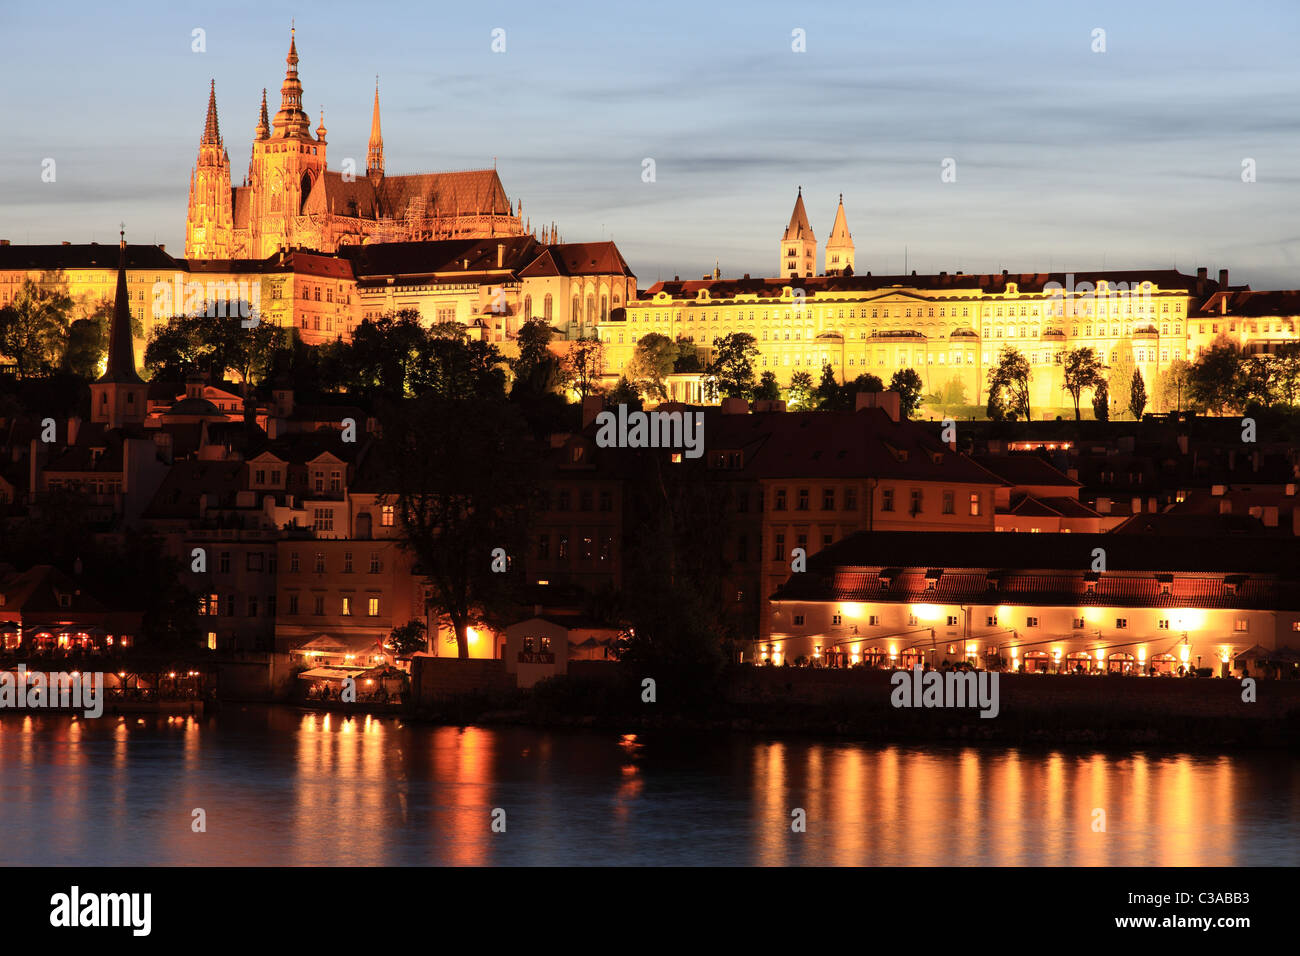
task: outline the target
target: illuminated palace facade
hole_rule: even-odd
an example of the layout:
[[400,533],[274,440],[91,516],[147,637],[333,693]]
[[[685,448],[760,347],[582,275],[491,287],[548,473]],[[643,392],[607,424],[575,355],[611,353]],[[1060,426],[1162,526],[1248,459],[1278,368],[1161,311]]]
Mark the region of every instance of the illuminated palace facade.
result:
[[219,129],[214,82],[210,90],[205,126],[191,179],[186,227],[186,257],[196,259],[262,259],[282,249],[302,248],[329,253],[343,245],[369,242],[513,236],[525,234],[518,207],[512,208],[495,169],[404,175],[386,175],[377,86],[365,169],[348,157],[336,171],[327,165],[327,133],[323,117],[314,132],[304,110],[295,39],[291,37],[279,111],[270,118],[264,89],[245,183],[232,187],[230,159]]
[[[901,532],[851,535],[811,557],[806,573],[794,575],[772,596],[772,628],[756,649],[755,658],[794,663],[800,656],[834,666],[910,667],[967,661],[980,668],[1046,673],[1179,674],[1179,669],[1210,668],[1216,677],[1248,667],[1251,650],[1300,649],[1300,592],[1295,555],[1262,554],[1258,542],[1185,538],[1174,548],[1166,538],[1122,534],[1072,535],[1063,543],[1057,535],[953,534],[918,535]],[[1108,570],[1089,572],[1095,548],[1104,549]]]
[[1066,352],[1088,345],[1106,365],[1128,355],[1154,396],[1160,375],[1175,359],[1192,360],[1213,343],[1227,341],[1251,352],[1267,351],[1279,342],[1295,340],[1300,323],[1300,293],[1260,292],[1230,285],[1227,269],[1211,280],[1205,268],[1193,276],[1170,270],[1013,274],[874,275],[854,272],[854,249],[841,199],[825,254],[826,270],[816,275],[816,242],[800,195],[780,246],[781,278],[721,277],[656,282],[599,328],[611,371],[623,368],[641,337],[653,332],[710,346],[714,340],[739,331],[753,336],[759,350],[755,373],[773,372],[783,388],[797,372],[810,372],[815,384],[826,364],[842,382],[869,372],[887,383],[894,372],[911,367],[920,374],[925,390],[945,397],[953,404],[983,405],[987,400],[987,374],[1005,345],[1019,350],[1032,366],[1031,403],[1036,410],[1070,406],[1060,365]]

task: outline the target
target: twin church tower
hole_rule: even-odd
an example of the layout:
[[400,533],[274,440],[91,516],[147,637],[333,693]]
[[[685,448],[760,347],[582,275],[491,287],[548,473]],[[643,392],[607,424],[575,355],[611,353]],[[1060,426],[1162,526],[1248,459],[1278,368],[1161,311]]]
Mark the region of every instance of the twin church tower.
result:
[[[791,218],[780,244],[780,260],[777,275],[781,277],[805,277],[817,275],[817,248],[815,236],[806,213],[800,187]],[[825,275],[852,275],[854,264],[854,245],[848,227],[841,193],[832,231],[825,248]]]
[[332,254],[342,245],[373,242],[525,235],[519,205],[509,201],[495,169],[390,176],[385,173],[377,84],[364,171],[353,158],[344,158],[337,171],[327,166],[327,134],[323,113],[314,134],[303,106],[303,88],[299,77],[296,41],[292,31],[279,111],[270,119],[264,90],[245,184],[232,188],[230,159],[220,132],[213,80],[196,166],[192,172],[186,230],[186,257],[197,259],[261,259],[287,248],[306,248]]

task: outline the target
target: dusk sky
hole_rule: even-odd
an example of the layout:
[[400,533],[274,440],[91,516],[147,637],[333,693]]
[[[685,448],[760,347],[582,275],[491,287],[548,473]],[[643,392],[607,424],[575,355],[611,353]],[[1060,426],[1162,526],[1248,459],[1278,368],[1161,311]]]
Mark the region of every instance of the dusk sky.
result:
[[[820,249],[829,233],[839,192],[844,194],[860,274],[908,269],[977,271],[1209,266],[1257,288],[1300,288],[1300,68],[1294,54],[1300,3],[1094,3],[1082,14],[1042,3],[847,3],[810,9],[789,2],[620,4],[176,3],[168,9],[82,3],[52,6],[0,1],[0,237],[16,243],[114,241],[122,219],[133,242],[160,242],[182,255],[188,183],[202,129],[210,79],[215,79],[221,127],[237,185],[245,176],[262,87],[277,110],[291,19],[296,17],[304,107],[316,125],[323,104],[331,169],[350,156],[364,169],[375,73],[379,74],[387,172],[397,174],[497,166],[508,194],[537,226],[555,220],[567,242],[614,237],[644,287],[675,274],[697,278],[719,262],[724,275],[774,273],[778,242],[801,184]],[[957,182],[940,182],[940,163],[955,158]],[[190,52],[193,29],[206,29],[206,53]],[[506,30],[506,53],[491,52],[491,30]],[[57,182],[41,182],[42,160],[56,160]],[[806,30],[807,53],[791,51],[793,29]],[[1242,161],[1255,160],[1257,182],[1242,183]],[[1092,52],[1094,28],[1105,29],[1106,53]],[[656,182],[641,181],[646,157],[656,160]]]

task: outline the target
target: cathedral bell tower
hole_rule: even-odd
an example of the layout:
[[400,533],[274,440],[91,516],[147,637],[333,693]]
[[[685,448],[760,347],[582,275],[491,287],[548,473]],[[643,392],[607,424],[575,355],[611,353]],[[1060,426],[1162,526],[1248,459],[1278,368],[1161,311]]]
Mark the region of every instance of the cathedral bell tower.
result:
[[187,216],[185,254],[187,258],[208,259],[232,258],[233,252],[232,196],[229,157],[220,136],[213,80],[211,85],[205,128],[200,144],[197,164],[192,172]]
[[854,265],[854,245],[848,227],[841,194],[831,234],[826,245],[825,256],[825,274],[830,275],[852,274]]
[[260,120],[253,144],[249,183],[252,188],[250,219],[252,229],[250,254],[257,259],[272,255],[282,246],[288,247],[296,236],[298,245],[320,248],[326,247],[320,228],[302,219],[308,214],[305,208],[313,190],[320,182],[326,168],[326,147],[323,119],[315,137],[312,133],[309,117],[303,109],[303,88],[298,76],[298,54],[293,30],[281,92],[281,107],[269,124],[266,117],[265,96]]

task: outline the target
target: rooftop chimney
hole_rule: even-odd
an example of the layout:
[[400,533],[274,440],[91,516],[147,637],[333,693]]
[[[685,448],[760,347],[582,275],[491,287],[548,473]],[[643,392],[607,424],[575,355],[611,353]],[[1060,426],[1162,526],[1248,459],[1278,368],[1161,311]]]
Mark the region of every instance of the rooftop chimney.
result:
[[1226,289],[1229,284],[1229,269],[1220,269],[1219,272],[1219,279],[1218,279],[1220,286]]
[[900,418],[900,398],[899,393],[890,391],[882,392],[858,392],[855,396],[855,411],[859,411],[865,408],[880,408],[888,415],[891,420],[897,422]]

